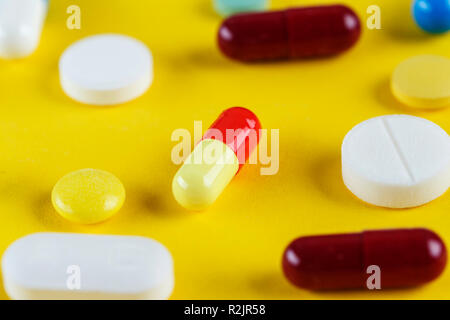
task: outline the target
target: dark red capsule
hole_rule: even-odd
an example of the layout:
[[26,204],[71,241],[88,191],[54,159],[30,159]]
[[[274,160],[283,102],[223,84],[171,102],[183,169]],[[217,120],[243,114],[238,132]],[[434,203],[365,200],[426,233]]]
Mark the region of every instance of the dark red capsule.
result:
[[290,282],[299,287],[312,290],[328,290],[358,288],[367,288],[367,280],[372,273],[367,274],[367,268],[372,265],[378,266],[380,270],[381,288],[407,287],[424,284],[437,278],[443,271],[446,265],[447,255],[445,245],[438,235],[428,229],[394,229],[390,230],[367,231],[355,234],[346,234],[302,237],[295,240],[286,248],[283,257],[282,265],[284,273]]
[[221,51],[230,58],[243,61],[249,61],[279,59],[288,59],[327,56],[338,54],[352,47],[358,41],[361,31],[361,23],[354,11],[344,5],[334,5],[330,6],[319,6],[288,9],[284,11],[277,11],[242,14],[232,16],[225,20],[219,29],[218,42]]

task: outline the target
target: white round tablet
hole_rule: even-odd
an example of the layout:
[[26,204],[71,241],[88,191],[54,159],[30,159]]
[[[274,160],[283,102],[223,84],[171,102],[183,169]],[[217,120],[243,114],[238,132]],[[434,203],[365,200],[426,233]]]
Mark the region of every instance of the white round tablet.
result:
[[83,103],[95,105],[112,105],[127,102],[144,94],[151,84],[153,79],[153,59],[150,51],[142,42],[127,36],[115,34],[102,34],[88,37],[78,41],[68,47],[62,55],[59,62],[60,82],[65,93],[73,99]]
[[450,138],[446,132],[437,125],[425,119],[406,115],[389,115],[370,119],[355,126],[345,137],[342,146],[342,171],[344,183],[351,192],[364,201],[374,205],[393,208],[403,208],[419,206],[435,199],[447,191],[450,185]]

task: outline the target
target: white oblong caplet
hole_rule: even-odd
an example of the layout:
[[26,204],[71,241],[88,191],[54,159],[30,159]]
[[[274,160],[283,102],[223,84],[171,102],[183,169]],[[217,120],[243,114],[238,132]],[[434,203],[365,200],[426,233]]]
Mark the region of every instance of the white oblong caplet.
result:
[[66,233],[34,233],[17,240],[8,247],[2,258],[2,271],[5,290],[11,299],[167,299],[173,290],[174,282],[173,260],[170,253],[162,244],[149,238],[132,236],[95,235]]

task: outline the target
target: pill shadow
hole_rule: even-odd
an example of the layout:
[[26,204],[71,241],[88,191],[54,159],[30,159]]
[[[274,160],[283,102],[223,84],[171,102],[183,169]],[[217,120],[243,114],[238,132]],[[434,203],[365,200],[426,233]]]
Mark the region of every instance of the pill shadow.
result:
[[433,37],[421,30],[415,23],[412,14],[412,6],[410,0],[396,0],[391,3],[389,10],[382,10],[382,27],[388,36],[392,38],[396,41],[407,42],[422,42],[431,40]]
[[135,221],[142,221],[142,219],[148,219],[149,217],[161,219],[171,219],[186,218],[189,216],[181,206],[180,207],[172,195],[171,184],[169,185],[147,186],[140,186],[127,189],[128,194],[127,199],[121,211],[127,212],[127,219],[132,219]]
[[196,66],[208,68],[214,67],[217,68],[223,68],[223,69],[232,67],[234,63],[229,61],[228,58],[222,55],[218,48],[205,48],[193,50],[187,54],[187,58],[188,62]]
[[80,224],[75,224],[67,220],[60,216],[53,206],[51,200],[51,190],[48,190],[48,192],[43,192],[36,195],[34,200],[32,203],[32,218],[38,220],[40,224],[44,226],[46,230],[50,231],[65,232],[74,232],[79,231]]
[[401,103],[393,96],[390,85],[390,78],[385,78],[375,86],[375,94],[377,101],[379,101],[383,106],[387,106],[390,109],[398,111],[396,112],[401,112],[403,113],[407,111],[407,107]]
[[3,275],[0,271],[0,300],[11,300],[7,294],[4,286]]
[[[308,57],[296,59],[289,59],[285,58],[249,61],[239,61],[228,57],[223,54],[215,42],[215,46],[207,47],[199,47],[189,50],[185,50],[183,55],[178,54],[174,55],[166,54],[163,58],[168,61],[169,65],[177,74],[177,79],[184,76],[190,80],[190,74],[204,70],[220,70],[229,73],[238,72],[239,77],[242,73],[258,70],[262,72],[282,72],[296,68],[299,70],[307,65],[313,67],[315,65],[322,66],[325,64],[330,64],[337,63],[342,55],[338,54],[316,57]],[[215,33],[212,41],[217,42]]]
[[174,71],[178,81],[181,77],[187,79],[184,81],[191,81],[191,74],[196,73],[200,73],[201,71],[218,70],[224,71],[229,70],[233,70],[239,67],[238,62],[233,61],[222,55],[218,48],[210,47],[197,47],[192,49],[187,49],[182,55],[178,54],[174,55],[166,54],[163,59],[167,61],[167,67]]
[[387,34],[391,37],[396,41],[411,42],[425,42],[430,41],[433,37],[420,30],[417,26],[408,24],[404,25],[401,23],[386,29],[387,30]]
[[61,217],[55,210],[51,202],[51,186],[47,188],[39,185],[39,181],[31,180],[27,177],[16,176],[14,182],[3,184],[0,189],[0,202],[11,202],[20,205],[20,210],[25,212],[25,216],[20,216],[14,217],[17,226],[17,230],[27,230],[31,222],[34,226],[37,222],[39,226],[37,231],[73,231],[73,225]]
[[352,295],[361,294],[361,290],[344,290],[312,291],[297,287],[289,282],[284,276],[281,269],[279,272],[273,272],[261,275],[253,279],[251,285],[257,292],[259,294],[265,297],[268,296],[280,297],[283,299],[288,299],[299,300],[307,298],[308,299],[342,299],[351,298]]
[[261,296],[262,299],[270,298],[293,299],[301,299],[303,291],[290,284],[284,276],[280,265],[280,269],[278,272],[274,271],[260,274],[250,279],[250,287],[254,290],[257,295]]
[[442,110],[442,108],[430,109],[411,108],[397,100],[393,94],[391,89],[390,78],[386,78],[377,84],[375,88],[375,97],[382,105],[387,107],[393,111],[400,113],[411,114],[417,116],[425,116],[430,113],[436,112]]
[[281,68],[291,68],[296,66],[300,68],[306,64],[312,65],[316,64],[321,66],[325,63],[331,63],[338,62],[343,54],[335,54],[317,57],[307,57],[296,59],[288,59],[284,58],[250,61],[241,61],[235,60],[224,55],[220,50],[217,44],[216,34],[215,32],[212,41],[214,41],[214,46],[208,47],[198,47],[191,50],[186,50],[182,56],[178,54],[170,59],[170,55],[166,55],[172,63],[178,74],[182,71],[188,71],[193,72],[199,69],[220,69],[234,71],[239,69],[239,73],[251,70],[260,69],[271,69],[278,70]]
[[325,64],[339,63],[341,58],[347,54],[345,53],[338,53],[336,54],[329,54],[318,56],[310,56],[295,58],[286,58],[286,57],[270,59],[250,61],[241,61],[240,63],[244,65],[251,66],[263,66],[272,67],[277,69],[281,66],[288,67],[290,68],[294,66],[303,66],[304,64],[308,64],[322,66]]
[[362,205],[368,207],[372,207],[358,199],[348,190],[344,183],[342,178],[341,161],[341,157],[339,153],[331,153],[327,154],[324,154],[317,159],[312,165],[310,170],[311,178],[315,187],[329,199],[335,202],[344,203],[347,205],[357,206]]
[[[376,289],[370,290],[366,288],[356,289],[325,290],[317,291],[313,292],[316,299],[323,299],[342,300],[353,299],[357,295],[359,299],[371,300],[388,299],[399,299],[398,294],[415,294],[423,288],[423,286],[416,287],[394,288],[383,288],[382,279],[381,281],[381,289]],[[406,295],[402,298],[408,298]]]
[[224,19],[220,15],[215,12],[213,5],[213,1],[211,0],[203,0],[198,3],[197,7],[197,11],[202,17],[210,19],[217,20],[218,22]]
[[48,81],[44,81],[41,83],[42,91],[46,93],[47,97],[51,100],[61,102],[58,107],[66,107],[71,108],[84,106],[78,103],[74,103],[64,92],[61,87],[59,76],[59,71],[57,65],[58,65],[56,60],[55,64],[51,64],[47,69],[46,72],[48,76]]
[[[351,206],[380,212],[396,212],[401,213],[430,205],[428,202],[420,206],[409,208],[391,208],[373,205],[363,201],[354,195],[345,185],[343,181],[342,175],[341,158],[340,154],[325,154],[316,161],[312,166],[310,171],[312,180],[317,189],[325,195],[329,199],[335,202],[339,202],[341,206],[345,205],[347,207]],[[437,203],[443,196],[433,201],[433,203]]]
[[362,210],[368,210],[380,212],[384,211],[387,212],[405,212],[413,208],[389,208],[377,206],[364,202],[353,194],[344,184],[342,176],[341,155],[339,154],[325,154],[318,159],[312,166],[311,171],[311,178],[318,190],[324,194],[329,199],[340,204],[340,206],[353,207],[358,207]]

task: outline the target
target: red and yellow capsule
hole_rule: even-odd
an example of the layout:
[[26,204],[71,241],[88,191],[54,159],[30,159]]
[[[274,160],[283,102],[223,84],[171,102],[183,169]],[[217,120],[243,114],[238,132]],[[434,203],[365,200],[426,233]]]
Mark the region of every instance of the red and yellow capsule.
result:
[[224,111],[206,132],[201,141],[187,158],[173,179],[172,188],[174,196],[179,204],[189,210],[203,210],[210,206],[218,197],[248,159],[250,155],[257,145],[259,141],[261,125],[255,114],[249,110],[241,107],[233,107]]

